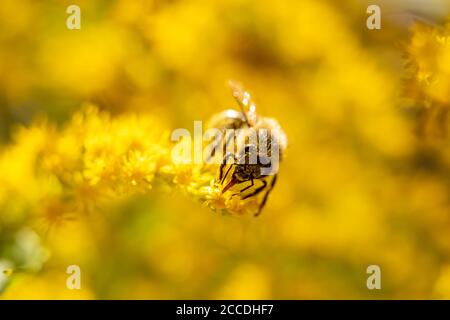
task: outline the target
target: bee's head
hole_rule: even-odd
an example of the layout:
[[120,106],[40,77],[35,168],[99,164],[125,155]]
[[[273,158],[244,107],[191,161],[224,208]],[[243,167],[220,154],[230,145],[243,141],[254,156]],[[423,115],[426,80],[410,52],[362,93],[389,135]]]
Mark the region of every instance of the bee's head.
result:
[[257,164],[236,164],[234,170],[230,180],[227,185],[223,188],[222,193],[224,193],[233,186],[238,183],[240,183],[260,178],[262,176],[261,171],[261,166]]
[[234,171],[233,176],[237,181],[242,182],[250,180],[259,178],[261,175],[261,169],[259,165],[257,164],[237,164]]
[[229,182],[224,188],[221,192],[225,192],[229,189],[235,184],[260,178],[262,176],[261,165],[258,159],[257,150],[255,146],[250,145],[246,145],[243,149],[238,158],[233,173]]

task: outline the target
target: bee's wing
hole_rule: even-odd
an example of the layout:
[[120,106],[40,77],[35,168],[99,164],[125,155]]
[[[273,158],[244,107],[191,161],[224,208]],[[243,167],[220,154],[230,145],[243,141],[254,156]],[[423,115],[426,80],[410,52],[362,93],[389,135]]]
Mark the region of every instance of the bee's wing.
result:
[[243,100],[245,91],[243,88],[243,86],[238,82],[230,79],[228,83],[232,91],[233,97],[240,102]]
[[[254,118],[256,111],[256,106],[254,102],[251,97],[250,93],[245,90],[241,84],[233,80],[229,80],[229,85],[232,91],[232,94],[238,103],[245,118],[247,123],[250,125],[254,123]],[[251,121],[249,123],[249,116]]]

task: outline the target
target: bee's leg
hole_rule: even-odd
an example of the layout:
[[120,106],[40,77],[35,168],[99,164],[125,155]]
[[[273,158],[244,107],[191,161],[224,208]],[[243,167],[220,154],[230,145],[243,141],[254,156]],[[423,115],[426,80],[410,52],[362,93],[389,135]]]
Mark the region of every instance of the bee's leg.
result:
[[264,196],[263,200],[260,205],[258,211],[254,216],[256,217],[259,216],[262,210],[265,205],[269,194],[273,188],[275,184],[277,179],[277,175],[274,175],[274,177],[270,185],[269,189]]
[[[229,168],[227,169],[226,173],[223,177],[220,182],[223,183],[228,175],[231,169],[234,164],[231,164]],[[221,169],[222,171],[222,168]]]
[[257,149],[252,145],[246,144],[244,148],[244,153],[249,153],[253,147],[254,150],[255,149]]
[[239,191],[241,192],[241,193],[253,186],[254,186],[254,181],[255,180],[251,179],[251,185],[250,185],[246,187]]
[[229,157],[233,157],[233,159],[236,163],[236,159],[232,154],[228,154],[223,160],[221,166],[220,165],[220,170],[219,179],[220,183],[224,183],[223,182],[228,175],[229,172],[232,166],[236,164],[235,163],[231,164],[226,173],[224,177],[223,172],[223,170],[226,164]]
[[242,200],[243,200],[256,195],[260,193],[267,185],[267,182],[265,180],[261,180],[263,184],[263,185],[259,187],[253,192],[243,197],[242,196]]

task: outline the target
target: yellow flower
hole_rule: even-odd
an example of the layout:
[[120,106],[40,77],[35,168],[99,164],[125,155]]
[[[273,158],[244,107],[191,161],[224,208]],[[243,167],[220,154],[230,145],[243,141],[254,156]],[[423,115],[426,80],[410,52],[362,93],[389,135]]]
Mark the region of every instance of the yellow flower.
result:
[[449,23],[442,27],[432,26],[422,23],[417,23],[413,28],[413,35],[406,49],[406,55],[409,77],[406,81],[405,90],[406,97],[411,98],[414,104],[420,108],[422,117],[422,121],[419,125],[419,132],[423,134],[427,134],[444,136],[448,130],[448,115],[450,103],[450,25]]

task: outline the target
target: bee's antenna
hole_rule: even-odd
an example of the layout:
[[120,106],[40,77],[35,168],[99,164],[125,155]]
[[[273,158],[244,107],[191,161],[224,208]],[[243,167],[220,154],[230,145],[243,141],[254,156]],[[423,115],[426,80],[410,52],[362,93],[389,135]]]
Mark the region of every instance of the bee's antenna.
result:
[[249,127],[250,123],[248,119],[247,114],[244,108],[248,106],[250,103],[250,111],[254,113],[255,107],[255,106],[251,99],[251,98],[250,94],[246,91],[245,91],[241,85],[236,82],[230,79],[229,84],[229,85],[232,90],[233,97],[235,98],[239,105],[245,120],[245,121]]

